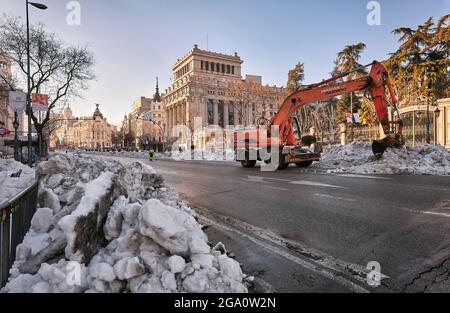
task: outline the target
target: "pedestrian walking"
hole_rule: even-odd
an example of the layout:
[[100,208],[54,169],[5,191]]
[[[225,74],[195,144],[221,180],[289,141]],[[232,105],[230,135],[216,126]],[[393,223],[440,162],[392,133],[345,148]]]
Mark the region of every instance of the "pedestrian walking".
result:
[[149,154],[150,162],[153,162],[154,161],[155,153],[155,152],[153,148],[150,148],[149,150]]

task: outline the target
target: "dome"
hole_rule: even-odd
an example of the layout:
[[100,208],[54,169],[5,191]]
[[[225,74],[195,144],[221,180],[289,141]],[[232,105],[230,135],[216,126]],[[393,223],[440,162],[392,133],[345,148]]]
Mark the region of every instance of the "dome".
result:
[[95,110],[93,115],[93,119],[96,119],[97,117],[101,119],[103,119],[103,116],[99,109],[99,104],[96,104],[96,110]]

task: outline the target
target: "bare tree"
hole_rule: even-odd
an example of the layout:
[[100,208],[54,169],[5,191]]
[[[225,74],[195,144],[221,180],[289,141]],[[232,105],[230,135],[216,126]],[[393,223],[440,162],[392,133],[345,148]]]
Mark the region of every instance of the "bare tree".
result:
[[[30,76],[31,84],[30,89],[31,93],[37,93],[44,90],[49,96],[49,104],[43,118],[39,119],[33,110],[31,116],[39,137],[43,138],[46,125],[49,121],[51,112],[61,101],[70,97],[77,97],[81,96],[80,92],[88,88],[87,83],[95,78],[92,69],[95,62],[94,57],[87,47],[73,46],[67,46],[52,33],[47,32],[42,24],[30,26],[30,53],[31,65]],[[21,86],[24,91],[27,79],[27,51],[26,28],[20,18],[14,17],[6,17],[0,21],[0,54],[8,55],[10,59],[18,77],[16,82],[12,81],[7,77],[0,76],[0,80],[7,84],[12,91]],[[45,155],[47,150],[45,142],[39,155]]]
[[241,80],[232,82],[228,83],[228,88],[230,94],[235,100],[232,105],[234,110],[239,118],[238,124],[246,127],[253,123],[250,119],[250,113],[252,109],[251,96],[251,90],[254,84],[248,84]]
[[239,81],[228,83],[228,89],[230,90],[230,94],[234,99],[233,104],[233,108],[239,118],[238,124],[245,127],[253,125],[259,118],[268,118],[269,113],[276,108],[275,105],[279,102],[278,99],[274,99],[272,87],[266,86],[256,83],[239,80]]

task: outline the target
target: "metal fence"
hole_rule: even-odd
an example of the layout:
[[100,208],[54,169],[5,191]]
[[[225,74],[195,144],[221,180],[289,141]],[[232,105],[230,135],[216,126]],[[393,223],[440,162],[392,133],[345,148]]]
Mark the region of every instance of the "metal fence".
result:
[[[353,137],[353,141],[371,141],[380,139],[380,127],[378,126],[354,126],[353,131],[354,132]],[[352,142],[352,136],[351,131],[352,133],[351,127],[349,126],[346,131],[346,142]]]
[[31,220],[36,210],[37,204],[38,182],[35,182],[32,186],[23,191],[12,199],[0,205],[0,287],[3,287],[6,283],[8,279],[10,269],[16,257],[16,248],[23,240],[25,235],[30,228]]

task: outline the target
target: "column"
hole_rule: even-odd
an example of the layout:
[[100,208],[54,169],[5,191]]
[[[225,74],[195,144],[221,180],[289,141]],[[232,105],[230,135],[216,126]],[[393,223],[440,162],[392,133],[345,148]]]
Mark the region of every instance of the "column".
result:
[[214,125],[218,125],[219,123],[218,105],[218,102],[216,101],[214,101],[214,107],[213,105],[214,111],[213,109],[214,115]]
[[180,124],[186,124],[187,120],[187,109],[186,102],[183,102],[181,106],[182,108],[182,123]]
[[224,124],[225,128],[229,126],[229,106],[228,101],[225,101],[224,104]]
[[177,106],[175,103],[173,106],[173,127],[177,127],[178,121],[178,113]]
[[163,113],[165,113],[165,125],[166,129],[165,130],[166,134],[164,134],[164,136],[169,137],[171,137],[167,135],[169,135],[170,124],[169,126],[170,122],[170,112],[171,111],[167,110]]
[[194,122],[195,116],[192,116],[191,118],[189,110],[190,108],[190,104],[186,102],[185,105],[185,113],[186,111],[185,116],[185,120],[191,120],[193,124]]
[[171,108],[168,108],[167,111],[167,115],[168,119],[166,127],[167,127],[167,137],[169,138],[171,137],[172,121],[172,113]]

